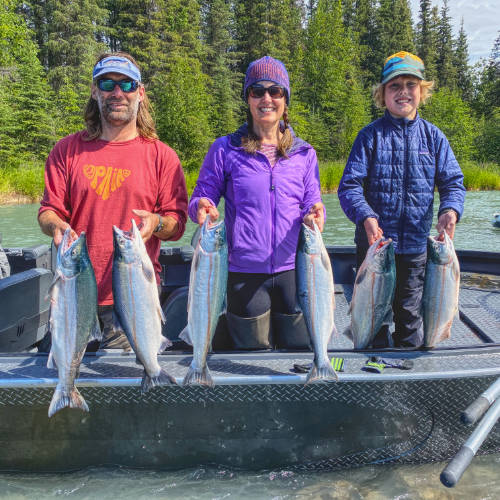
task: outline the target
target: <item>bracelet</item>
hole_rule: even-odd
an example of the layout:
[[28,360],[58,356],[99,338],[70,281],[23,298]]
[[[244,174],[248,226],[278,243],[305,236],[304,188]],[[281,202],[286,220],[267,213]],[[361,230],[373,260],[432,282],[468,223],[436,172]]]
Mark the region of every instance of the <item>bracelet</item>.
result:
[[157,233],[161,231],[162,230],[164,226],[161,216],[158,214],[157,214],[159,222],[155,229],[154,229],[153,233]]

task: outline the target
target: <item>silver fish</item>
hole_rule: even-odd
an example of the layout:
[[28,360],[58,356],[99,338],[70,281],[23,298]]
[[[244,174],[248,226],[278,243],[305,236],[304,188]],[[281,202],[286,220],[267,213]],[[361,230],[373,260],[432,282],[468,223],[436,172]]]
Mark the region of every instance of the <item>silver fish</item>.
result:
[[86,237],[83,231],[76,241],[71,242],[70,227],[65,232],[57,253],[57,262],[54,279],[49,290],[51,303],[50,310],[50,328],[52,339],[51,349],[47,364],[48,368],[54,368],[54,361],[57,366],[59,379],[48,412],[49,418],[64,407],[77,408],[85,411],[89,411],[88,405],[75,386],[75,380],[78,376],[80,365],[89,341],[93,339],[100,339],[101,333],[97,316],[97,288],[95,274],[87,250]]
[[301,307],[311,339],[314,351],[314,360],[313,365],[306,379],[306,383],[318,381],[338,380],[337,375],[330,363],[327,350],[329,341],[332,335],[337,333],[334,321],[335,298],[334,293],[334,282],[330,259],[318,227],[314,223],[314,230],[302,223],[296,260],[297,291],[299,303]]
[[460,269],[453,243],[445,231],[444,240],[440,241],[432,237],[428,238],[426,267],[422,305],[425,347],[433,347],[442,341],[450,337],[452,322],[458,310],[458,302],[460,279]]
[[176,384],[176,380],[161,368],[156,356],[172,343],[162,335],[162,324],[165,320],[160,304],[154,267],[148,254],[141,235],[134,220],[132,218],[132,229],[128,232],[113,226],[114,246],[114,251],[112,273],[112,283],[114,303],[114,318],[115,328],[124,331],[139,361],[144,366],[144,374],[141,387],[143,393],[156,386],[170,384]]
[[184,385],[197,384],[213,386],[214,384],[207,365],[207,356],[226,297],[228,269],[228,252],[224,220],[209,228],[209,217],[207,217],[201,229],[200,237],[196,246],[191,267],[188,301],[188,324],[180,335],[181,339],[193,345],[193,357],[192,362],[183,382]]
[[381,238],[371,245],[368,250],[365,258],[357,273],[350,307],[351,319],[350,329],[355,349],[364,349],[370,345],[383,324],[392,322],[392,305],[396,283],[396,273],[394,251],[394,247],[391,239],[386,240]]

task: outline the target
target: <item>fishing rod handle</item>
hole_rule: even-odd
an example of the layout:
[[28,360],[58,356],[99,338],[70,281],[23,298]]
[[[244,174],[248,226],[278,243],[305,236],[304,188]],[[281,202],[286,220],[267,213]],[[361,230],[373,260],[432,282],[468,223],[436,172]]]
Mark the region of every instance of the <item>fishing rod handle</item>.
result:
[[472,425],[476,423],[490,407],[491,403],[488,399],[483,396],[481,396],[472,403],[461,414],[461,421],[466,425]]
[[449,488],[454,487],[458,482],[467,468],[470,464],[475,454],[470,448],[464,445],[460,449],[457,453],[441,473],[440,478],[443,485]]

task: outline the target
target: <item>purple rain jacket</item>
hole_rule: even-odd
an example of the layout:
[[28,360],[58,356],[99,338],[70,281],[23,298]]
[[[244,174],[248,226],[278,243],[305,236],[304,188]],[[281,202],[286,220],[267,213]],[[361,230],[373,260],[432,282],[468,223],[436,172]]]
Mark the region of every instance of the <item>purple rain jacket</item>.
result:
[[217,139],[210,148],[204,160],[188,209],[190,218],[197,223],[196,212],[200,198],[208,198],[216,207],[222,195],[225,199],[225,217],[229,254],[229,271],[236,272],[271,274],[295,268],[295,258],[301,222],[312,206],[321,200],[318,161],[313,147],[292,133],[293,141],[287,158],[281,157],[272,168],[264,153],[248,154],[241,146],[242,137],[247,136],[247,126],[245,123],[237,132]]

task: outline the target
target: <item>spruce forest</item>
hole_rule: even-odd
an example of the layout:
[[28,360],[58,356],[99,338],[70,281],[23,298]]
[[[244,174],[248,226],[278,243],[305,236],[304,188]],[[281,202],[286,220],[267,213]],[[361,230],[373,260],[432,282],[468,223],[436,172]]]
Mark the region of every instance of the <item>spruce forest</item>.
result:
[[103,52],[122,50],[134,55],[141,67],[148,94],[152,101],[159,137],[178,152],[186,172],[197,172],[210,144],[215,138],[233,131],[245,120],[245,110],[241,96],[244,73],[249,62],[267,54],[284,61],[289,73],[291,84],[290,122],[297,134],[312,143],[322,161],[346,159],[358,130],[382,113],[372,103],[371,93],[373,85],[378,82],[384,59],[394,52],[405,50],[418,54],[426,64],[426,79],[435,81],[435,94],[420,114],[444,130],[460,162],[500,163],[500,36],[491,49],[491,57],[472,66],[469,61],[467,36],[462,25],[457,35],[453,34],[447,0],[439,8],[430,0],[421,0],[418,14],[412,19],[408,0],[75,0],[0,0],[0,168],[5,169],[42,169],[48,153],[57,140],[82,128],[82,109],[88,98],[92,68],[98,55]]

